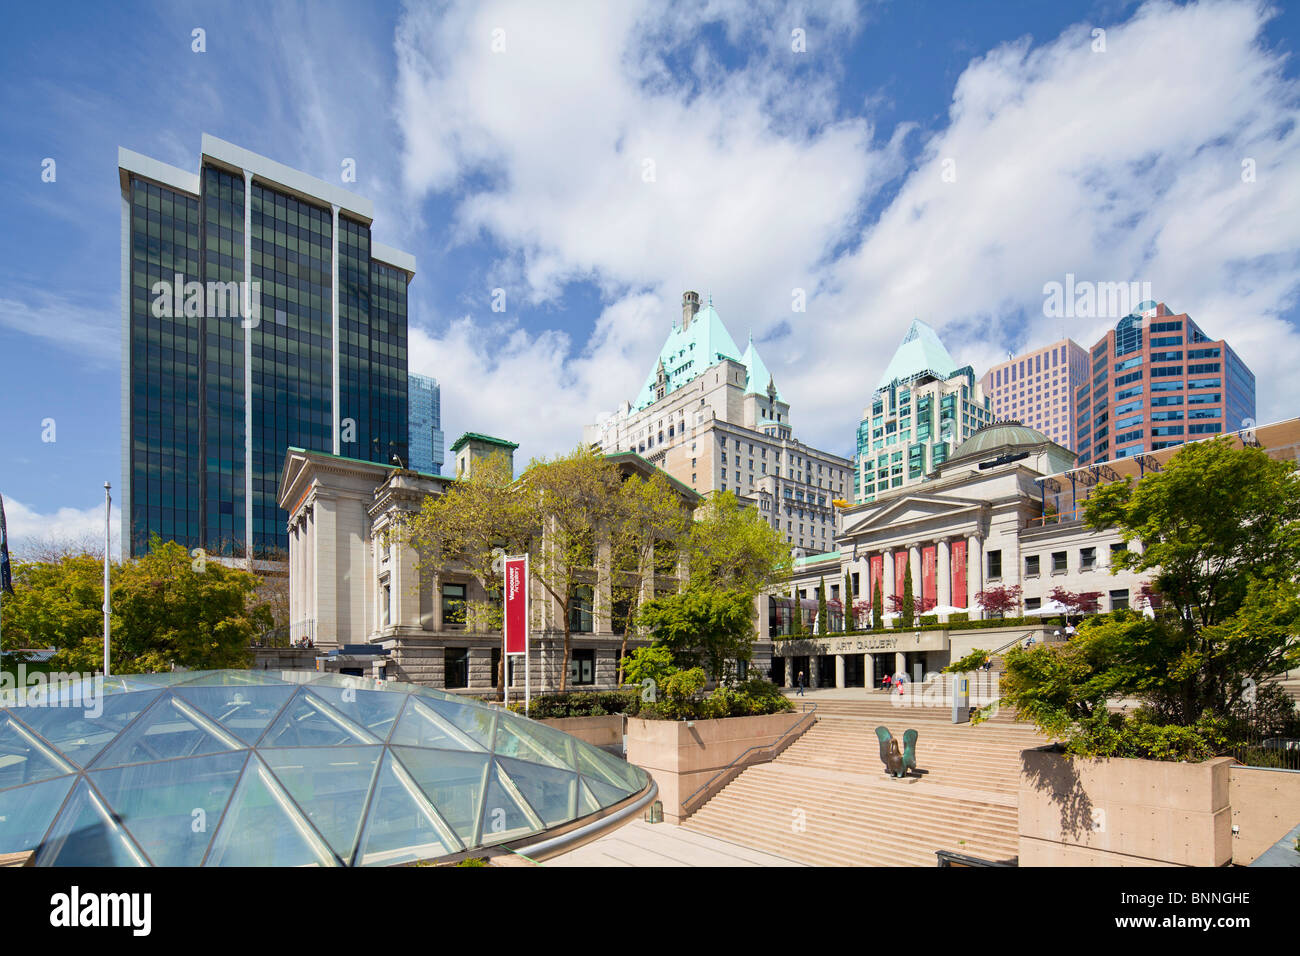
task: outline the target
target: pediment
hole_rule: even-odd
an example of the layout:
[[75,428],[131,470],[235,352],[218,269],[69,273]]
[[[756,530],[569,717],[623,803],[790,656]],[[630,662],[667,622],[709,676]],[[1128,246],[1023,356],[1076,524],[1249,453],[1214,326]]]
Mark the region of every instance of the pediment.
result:
[[861,516],[859,521],[846,524],[840,536],[845,537],[867,535],[888,530],[893,532],[912,524],[929,524],[942,519],[968,520],[984,508],[985,502],[977,500],[919,493],[902,495],[881,505],[877,508]]

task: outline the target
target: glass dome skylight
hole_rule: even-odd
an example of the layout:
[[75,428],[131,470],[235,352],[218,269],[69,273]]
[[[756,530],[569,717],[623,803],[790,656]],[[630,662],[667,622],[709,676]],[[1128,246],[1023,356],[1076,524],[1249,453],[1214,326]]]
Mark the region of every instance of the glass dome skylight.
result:
[[567,734],[492,706],[416,685],[304,672],[226,670],[109,677],[97,698],[90,683],[57,701],[29,700],[0,708],[0,854],[35,850],[35,865],[288,866],[389,865],[444,856],[536,835],[627,801],[650,784],[644,771]]

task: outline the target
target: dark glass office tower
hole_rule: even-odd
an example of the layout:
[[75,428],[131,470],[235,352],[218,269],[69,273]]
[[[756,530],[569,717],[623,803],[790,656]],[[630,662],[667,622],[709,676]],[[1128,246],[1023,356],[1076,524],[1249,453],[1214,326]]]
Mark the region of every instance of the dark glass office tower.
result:
[[250,534],[254,559],[275,559],[287,551],[287,534],[275,497],[287,448],[298,447],[372,461],[405,460],[408,437],[407,286],[416,271],[413,256],[372,242],[373,207],[366,199],[205,134],[198,175],[121,148],[118,161],[122,194],[123,478],[123,540],[131,555],[145,551],[152,534],[218,555],[246,558]]

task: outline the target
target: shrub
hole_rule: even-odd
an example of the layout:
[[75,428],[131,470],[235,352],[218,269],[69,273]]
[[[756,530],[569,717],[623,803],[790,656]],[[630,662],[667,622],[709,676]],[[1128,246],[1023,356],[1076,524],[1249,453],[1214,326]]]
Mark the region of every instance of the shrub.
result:
[[[579,692],[568,694],[546,694],[533,697],[530,702],[529,718],[537,719],[600,716],[613,714],[636,715],[642,700],[638,691],[604,691],[599,692]],[[522,702],[511,702],[508,708],[514,712],[522,714]]]

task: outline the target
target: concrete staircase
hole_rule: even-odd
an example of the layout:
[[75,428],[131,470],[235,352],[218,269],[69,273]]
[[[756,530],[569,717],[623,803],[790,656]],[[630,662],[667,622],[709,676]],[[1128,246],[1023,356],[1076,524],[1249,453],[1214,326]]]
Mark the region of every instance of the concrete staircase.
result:
[[[1001,862],[1015,857],[1018,848],[1017,795],[1020,750],[1046,743],[1030,726],[1014,723],[1006,713],[983,725],[951,724],[950,713],[932,708],[899,708],[883,694],[871,694],[859,700],[818,700],[818,721],[774,761],[746,769],[684,823],[685,827],[735,843],[816,865],[935,866],[935,850],[944,849]],[[875,727],[884,724],[898,739],[909,726],[918,730],[918,776],[899,780],[887,776],[879,758]]]

